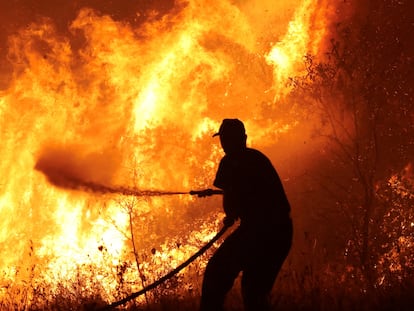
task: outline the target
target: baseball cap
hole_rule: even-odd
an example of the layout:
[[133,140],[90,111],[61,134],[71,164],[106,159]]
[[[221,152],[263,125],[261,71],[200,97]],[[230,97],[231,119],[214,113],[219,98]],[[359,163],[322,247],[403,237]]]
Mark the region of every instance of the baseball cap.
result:
[[243,122],[238,119],[224,119],[220,127],[218,132],[213,135],[213,137],[222,135],[224,133],[232,135],[245,135],[245,128]]

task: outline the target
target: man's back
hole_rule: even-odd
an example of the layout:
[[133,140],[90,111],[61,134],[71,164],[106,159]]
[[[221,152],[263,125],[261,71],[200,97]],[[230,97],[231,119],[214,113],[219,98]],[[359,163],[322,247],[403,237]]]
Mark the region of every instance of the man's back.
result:
[[215,186],[224,190],[229,198],[234,201],[230,204],[238,209],[234,212],[241,219],[242,223],[262,225],[266,223],[274,223],[280,221],[289,217],[290,206],[284,191],[283,186],[277,173],[270,161],[264,154],[257,150],[249,148],[246,148],[237,154],[227,155],[221,160],[214,184]]

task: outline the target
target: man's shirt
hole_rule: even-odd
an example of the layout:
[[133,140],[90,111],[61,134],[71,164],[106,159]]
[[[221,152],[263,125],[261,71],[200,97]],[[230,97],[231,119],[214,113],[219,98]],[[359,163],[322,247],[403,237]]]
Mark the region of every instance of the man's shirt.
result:
[[224,208],[227,215],[234,218],[240,218],[242,226],[247,225],[259,226],[268,224],[276,224],[289,218],[290,206],[280,179],[277,172],[268,158],[258,150],[247,148],[237,154],[225,155],[219,165],[214,184],[218,188],[223,189],[224,193]]

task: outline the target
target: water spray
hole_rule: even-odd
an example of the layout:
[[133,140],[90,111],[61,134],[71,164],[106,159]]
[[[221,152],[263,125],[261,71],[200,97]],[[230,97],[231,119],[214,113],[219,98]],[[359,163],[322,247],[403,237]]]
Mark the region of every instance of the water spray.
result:
[[[95,193],[100,193],[105,194],[110,193],[115,194],[119,194],[127,196],[143,197],[156,196],[187,195],[185,194],[196,195],[199,197],[203,197],[215,195],[219,194],[223,194],[223,190],[207,189],[200,190],[182,191],[175,191],[153,190],[141,190],[137,188],[126,187],[120,186],[108,186],[92,182],[88,182],[71,178],[65,185],[65,188],[69,188],[75,190],[87,191],[91,191]],[[62,187],[62,184],[58,185],[58,186]]]
[[106,185],[102,183],[94,181],[88,181],[79,171],[79,169],[75,169],[69,165],[70,163],[55,163],[46,159],[41,159],[35,164],[35,169],[43,173],[50,183],[60,188],[88,192],[104,194],[119,194],[127,196],[145,197],[152,196],[160,196],[183,195],[187,194],[196,195],[199,197],[203,197],[215,195],[224,193],[221,190],[211,189],[184,191],[147,190],[141,190],[135,187],[115,186]]
[[59,175],[59,179],[53,178],[56,176],[45,175],[51,183],[58,187],[63,188],[74,190],[82,191],[105,194],[119,194],[127,196],[145,197],[152,196],[160,196],[183,195],[188,194],[192,195],[196,195],[199,197],[203,197],[221,194],[223,194],[223,190],[209,189],[185,191],[175,191],[153,190],[141,190],[137,188],[133,187],[115,186],[110,186],[88,181],[81,180],[72,176]]

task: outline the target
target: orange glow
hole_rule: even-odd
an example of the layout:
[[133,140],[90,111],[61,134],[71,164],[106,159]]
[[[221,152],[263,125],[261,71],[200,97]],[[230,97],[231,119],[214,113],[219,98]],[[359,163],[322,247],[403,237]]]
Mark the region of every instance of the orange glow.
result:
[[266,60],[269,64],[274,66],[274,84],[276,100],[279,100],[282,96],[286,95],[289,90],[286,86],[286,81],[294,73],[305,73],[305,69],[303,66],[303,59],[306,54],[316,55],[324,35],[325,31],[324,18],[319,18],[319,26],[314,23],[316,11],[315,3],[311,0],[305,0],[296,12],[293,19],[289,22],[287,30],[285,34],[281,40],[272,45],[271,49],[266,56]]
[[[135,199],[113,194],[97,194],[55,187],[41,171],[34,169],[43,160],[60,174],[68,174],[81,180],[111,186],[135,187],[144,190],[187,191],[211,186],[217,163],[222,154],[218,141],[211,138],[223,118],[231,116],[245,120],[250,142],[259,147],[271,144],[274,137],[289,132],[298,125],[297,121],[287,122],[275,116],[262,114],[259,104],[266,102],[273,106],[290,91],[284,86],[288,77],[301,72],[301,60],[306,53],[316,53],[323,34],[323,14],[312,1],[282,1],[278,8],[296,12],[286,20],[274,17],[270,1],[253,1],[252,5],[238,6],[229,1],[208,1],[197,0],[156,20],[151,19],[137,28],[84,7],[69,26],[67,35],[58,32],[53,21],[46,18],[20,29],[9,38],[9,54],[13,67],[13,78],[8,87],[0,92],[0,160],[0,214],[0,246],[4,250],[0,256],[0,267],[4,277],[0,281],[0,289],[11,284],[46,283],[53,290],[57,288],[57,281],[75,281],[79,266],[90,265],[96,270],[83,272],[93,281],[102,283],[107,292],[101,294],[105,299],[113,300],[116,293],[114,276],[110,269],[131,259],[131,231],[130,216],[134,216],[139,250],[149,250],[155,245],[158,251],[151,260],[141,262],[143,269],[154,279],[161,273],[151,264],[174,266],[184,260],[213,235],[218,228],[221,215],[218,199],[211,199],[214,206],[196,212],[216,219],[199,228],[189,216],[197,203],[195,198],[181,196],[177,199],[153,198]],[[180,228],[164,219],[173,213],[178,221],[190,223],[192,240],[186,241],[178,250],[170,246],[175,237],[166,235],[173,229],[178,236]],[[315,13],[322,24],[311,36]],[[79,49],[72,46],[71,37],[79,36]],[[266,27],[266,22],[279,25],[276,33]],[[131,268],[130,277],[136,281],[138,272]],[[262,12],[267,12],[261,21],[256,19]],[[158,225],[152,227],[147,224],[155,220]]]

